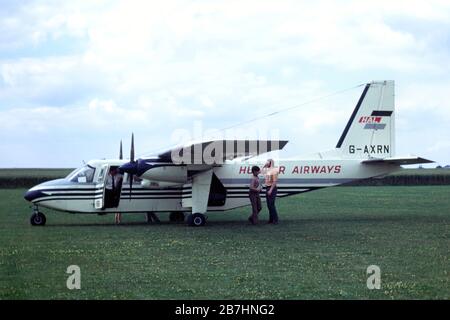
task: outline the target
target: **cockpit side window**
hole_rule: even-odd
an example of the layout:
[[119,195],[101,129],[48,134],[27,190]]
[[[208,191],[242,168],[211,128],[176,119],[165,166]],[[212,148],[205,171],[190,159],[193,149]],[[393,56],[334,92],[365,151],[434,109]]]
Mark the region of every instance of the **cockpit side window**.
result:
[[81,183],[92,183],[94,178],[95,170],[95,168],[88,165],[85,166],[74,171],[66,177],[66,179],[72,182]]
[[97,179],[97,183],[103,183],[105,175],[106,169],[108,167],[103,166],[102,168],[101,166],[100,172]]

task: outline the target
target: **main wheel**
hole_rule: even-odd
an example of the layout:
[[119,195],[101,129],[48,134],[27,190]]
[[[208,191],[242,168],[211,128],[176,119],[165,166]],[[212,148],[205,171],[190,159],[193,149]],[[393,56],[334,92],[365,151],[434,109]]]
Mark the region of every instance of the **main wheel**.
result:
[[190,214],[188,217],[188,225],[196,227],[204,226],[206,222],[206,218],[204,214],[198,213],[194,213],[196,214]]
[[46,222],[46,218],[44,214],[40,212],[36,213],[33,213],[30,219],[30,221],[31,225],[36,226],[44,226]]
[[169,216],[170,223],[171,222],[183,222],[185,220],[185,216],[183,212],[171,212]]

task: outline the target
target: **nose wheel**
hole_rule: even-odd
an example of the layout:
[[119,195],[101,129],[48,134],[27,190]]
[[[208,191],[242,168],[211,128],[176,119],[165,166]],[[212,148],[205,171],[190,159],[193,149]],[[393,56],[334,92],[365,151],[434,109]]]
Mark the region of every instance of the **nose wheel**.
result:
[[34,210],[33,214],[31,215],[30,220],[31,225],[36,226],[44,226],[46,222],[46,218],[44,214],[38,211],[37,207],[35,207]]

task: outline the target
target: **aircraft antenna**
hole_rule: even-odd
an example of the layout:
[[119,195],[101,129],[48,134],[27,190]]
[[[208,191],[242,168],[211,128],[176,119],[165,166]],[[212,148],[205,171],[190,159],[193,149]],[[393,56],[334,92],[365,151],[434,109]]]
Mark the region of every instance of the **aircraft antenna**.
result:
[[360,87],[366,85],[366,83],[362,84],[361,84],[349,88],[333,92],[326,95],[315,98],[294,106],[289,107],[281,109],[277,111],[264,115],[253,118],[224,128],[215,130],[215,131],[219,132],[231,129],[237,127],[260,120],[271,117],[275,115],[295,109],[308,104],[328,98]]
[[[287,112],[305,105],[338,95],[351,90],[367,85],[367,83],[363,83],[347,88],[332,92],[327,94],[304,102],[290,107],[283,108],[265,115],[260,116],[231,125],[220,129],[212,130],[212,132],[221,132],[250,123],[267,118],[274,116],[281,113]],[[158,150],[163,150],[168,148],[173,147],[173,144],[164,148],[158,148]],[[150,152],[148,154],[156,154]]]

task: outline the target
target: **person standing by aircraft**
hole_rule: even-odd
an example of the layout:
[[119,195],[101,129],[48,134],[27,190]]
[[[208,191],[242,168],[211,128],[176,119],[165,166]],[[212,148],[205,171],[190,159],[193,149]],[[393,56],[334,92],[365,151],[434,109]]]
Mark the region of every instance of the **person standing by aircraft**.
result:
[[269,219],[268,224],[278,224],[278,216],[275,203],[277,192],[278,168],[275,167],[274,160],[269,159],[263,168],[263,172],[265,177],[266,195],[266,199],[269,212]]
[[258,220],[258,215],[262,208],[260,195],[261,187],[258,176],[261,170],[258,166],[253,166],[251,170],[253,175],[252,176],[249,187],[249,196],[252,208],[252,214],[248,219],[253,225],[257,224]]
[[[118,207],[120,201],[122,186],[123,180],[123,176],[117,169],[114,178],[114,207]],[[120,224],[121,222],[122,214],[120,213],[116,213],[115,216],[115,220],[116,224]]]

